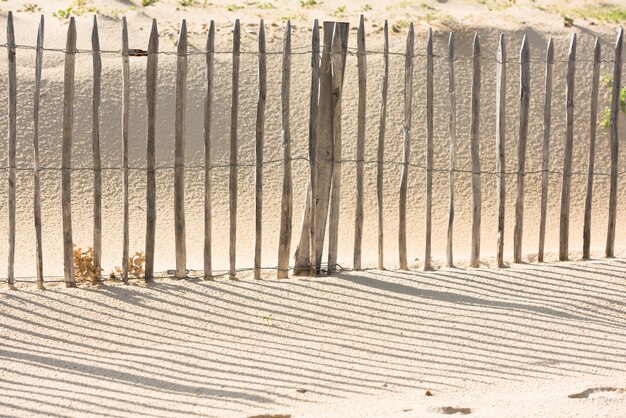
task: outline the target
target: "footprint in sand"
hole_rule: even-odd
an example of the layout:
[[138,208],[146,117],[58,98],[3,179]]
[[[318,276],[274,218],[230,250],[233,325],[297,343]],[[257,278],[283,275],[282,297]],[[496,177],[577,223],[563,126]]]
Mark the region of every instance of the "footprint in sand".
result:
[[606,387],[599,387],[595,388],[590,388],[579,393],[568,395],[569,398],[578,399],[582,399],[604,397],[618,397],[626,394],[626,388]]
[[446,415],[468,415],[472,413],[472,412],[471,408],[465,408],[455,407],[445,406],[447,407],[434,408],[433,412]]

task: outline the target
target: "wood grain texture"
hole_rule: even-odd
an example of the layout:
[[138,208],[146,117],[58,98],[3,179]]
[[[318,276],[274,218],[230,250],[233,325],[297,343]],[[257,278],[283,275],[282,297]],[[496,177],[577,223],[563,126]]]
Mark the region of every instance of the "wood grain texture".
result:
[[479,267],[480,259],[480,239],[481,217],[481,205],[482,207],[481,192],[480,157],[479,131],[480,102],[481,72],[480,45],[478,35],[475,35],[473,42],[472,76],[471,95],[471,111],[470,134],[470,150],[472,177],[472,224],[471,247],[471,256],[470,263],[471,267]]
[[8,260],[7,266],[8,270],[7,275],[9,287],[13,287],[15,282],[14,270],[16,231],[16,164],[17,108],[17,87],[16,64],[16,47],[12,12],[9,12],[7,19],[7,48],[8,70],[8,133],[7,142],[8,146],[7,155],[8,179]]
[[543,262],[544,256],[547,209],[549,171],[550,129],[551,131],[551,109],[552,87],[552,77],[554,62],[554,50],[552,37],[547,44],[545,79],[545,86],[543,122],[542,159],[541,199],[540,208],[539,248],[538,249],[538,262]]
[[498,202],[497,225],[497,241],[496,260],[498,268],[504,265],[503,257],[504,249],[505,219],[506,188],[505,167],[506,127],[506,45],[504,35],[500,35],[498,51],[497,55],[496,74],[496,143],[495,147],[496,151],[497,195]]
[[254,263],[254,279],[261,279],[261,261],[262,239],[263,201],[263,156],[265,129],[265,113],[267,90],[267,63],[265,33],[265,27],[262,19],[259,24],[258,41],[258,91],[256,121],[255,134],[255,159],[256,163],[255,170],[255,240]]
[[94,200],[93,213],[93,242],[94,264],[95,268],[101,268],[102,264],[101,260],[102,254],[102,180],[100,146],[100,115],[101,93],[101,81],[102,65],[99,36],[98,24],[96,16],[94,15],[91,39],[92,49],[93,82],[92,89],[92,153],[93,179],[93,196]]
[[316,228],[315,210],[317,199],[317,139],[319,86],[320,82],[319,71],[320,62],[319,49],[320,45],[318,20],[316,19],[313,25],[311,43],[311,81],[309,107],[309,142],[308,146],[309,158],[309,182],[307,190],[305,209],[303,216],[300,240],[295,253],[293,274],[298,275],[308,272],[313,277],[319,272],[315,262],[317,253],[315,236]]
[[569,228],[569,219],[571,178],[574,130],[574,90],[575,76],[576,54],[576,44],[577,40],[575,32],[572,36],[572,38],[568,55],[568,59],[566,81],[566,131],[564,149],[563,180],[562,184],[559,238],[559,260],[564,261],[568,260]]
[[238,157],[238,134],[237,130],[239,105],[239,77],[240,55],[240,23],[237,18],[233,32],[233,46],[232,79],[231,111],[230,128],[230,158],[229,181],[229,209],[230,225],[229,256],[229,278],[232,280],[236,279],[236,249],[237,221],[238,175],[237,171]]
[[183,19],[181,24],[177,49],[176,93],[175,110],[175,162],[174,185],[175,246],[176,256],[176,278],[181,279],[186,278],[186,241],[185,218],[185,195],[184,191],[185,183],[185,118],[187,75],[187,50],[188,48],[186,20]]
[[123,200],[123,240],[122,263],[122,281],[126,284],[128,280],[129,246],[129,176],[128,166],[129,162],[128,151],[130,93],[130,78],[128,33],[126,17],[122,17],[122,46],[121,50],[122,64],[122,109],[121,128],[122,150],[122,178]]
[[203,253],[204,265],[204,280],[212,280],[213,276],[212,265],[212,140],[211,131],[212,127],[213,105],[214,74],[215,26],[214,21],[211,20],[208,31],[206,45],[205,77],[204,122],[203,136],[204,142],[204,249]]
[[358,95],[356,161],[357,159],[356,176],[356,197],[355,220],[355,233],[354,244],[353,267],[356,271],[361,270],[362,256],[362,246],[364,219],[364,165],[365,145],[366,123],[366,85],[367,73],[366,56],[365,37],[364,16],[361,14],[357,35],[357,51],[358,85],[359,93]]
[[448,89],[450,105],[449,128],[449,172],[448,205],[448,216],[446,252],[446,264],[449,268],[454,266],[453,248],[453,244],[455,208],[455,181],[456,159],[456,91],[455,68],[455,36],[452,31],[449,36],[448,47],[448,70],[449,82]]
[[343,79],[345,71],[345,57],[344,53],[345,49],[344,45],[347,46],[348,24],[344,23],[336,23],[332,43],[332,103],[333,161],[329,215],[328,274],[337,270],[337,262],[339,231],[339,223],[341,192],[342,148],[342,131],[341,127],[342,109],[342,95]]
[[33,146],[34,192],[34,215],[36,255],[36,278],[37,286],[40,290],[44,288],[43,267],[42,242],[42,225],[41,202],[41,188],[40,165],[39,142],[39,126],[40,104],[41,81],[43,61],[44,33],[44,18],[42,14],[39,24],[37,38],[35,62],[35,82],[33,102],[34,106],[33,117]]
[[517,177],[517,196],[515,210],[514,245],[514,262],[519,264],[522,260],[523,219],[524,214],[525,176],[526,152],[528,136],[528,126],[530,99],[530,55],[528,37],[524,36],[520,53],[520,97],[519,131]]
[[608,221],[607,236],[605,252],[606,257],[614,257],[614,247],[617,211],[618,163],[619,148],[618,137],[618,124],[620,108],[620,96],[622,73],[623,28],[619,29],[615,46],[612,97],[610,115],[610,146],[611,152],[610,175],[609,205],[608,210]]
[[406,228],[406,219],[407,197],[410,150],[412,107],[413,62],[414,50],[414,28],[412,22],[409,27],[406,44],[406,51],[404,85],[404,114],[403,137],[403,159],[400,183],[399,200],[399,267],[403,270],[408,270],[407,255]]
[[148,47],[148,51],[146,75],[147,109],[147,142],[146,153],[147,169],[146,178],[147,182],[146,199],[146,232],[145,255],[145,281],[152,281],[154,274],[155,248],[156,220],[156,179],[155,175],[156,157],[156,115],[158,70],[159,32],[158,34],[157,20],[153,18]]
[[597,36],[594,48],[594,62],[592,78],[592,86],[590,102],[590,132],[588,170],[583,227],[583,259],[587,261],[590,257],[591,227],[591,214],[593,198],[593,189],[596,139],[597,117],[599,82],[601,62],[601,49],[600,38]]
[[293,197],[292,184],[291,149],[290,120],[290,88],[291,66],[291,24],[289,20],[286,25],[283,41],[283,54],[281,86],[281,113],[283,160],[283,182],[281,206],[281,223],[279,239],[279,246],[277,278],[287,278],[289,271],[289,255],[291,246],[292,230]]
[[72,194],[71,185],[72,150],[73,134],[75,88],[74,84],[75,76],[76,34],[75,18],[71,16],[68,27],[64,68],[64,87],[62,133],[62,188],[61,193],[63,236],[64,262],[64,274],[66,287],[76,287],[76,281],[74,269],[72,227],[71,210],[71,198]]
[[381,80],[381,99],[379,129],[377,156],[377,197],[378,219],[378,269],[384,269],[384,175],[384,152],[386,124],[387,106],[389,67],[389,44],[388,21],[385,19],[383,31],[384,40],[383,53],[383,64]]
[[433,63],[434,56],[433,49],[433,40],[432,29],[429,28],[427,41],[426,74],[426,87],[427,93],[426,116],[427,137],[426,152],[426,199],[425,234],[425,243],[424,270],[429,270],[433,267],[431,265],[432,249],[432,214],[433,170],[434,149],[433,148],[433,95],[433,78],[434,74]]

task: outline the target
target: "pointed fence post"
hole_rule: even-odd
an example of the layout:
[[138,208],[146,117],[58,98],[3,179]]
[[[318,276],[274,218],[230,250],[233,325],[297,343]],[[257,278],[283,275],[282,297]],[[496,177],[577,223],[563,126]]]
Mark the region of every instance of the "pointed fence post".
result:
[[480,45],[478,36],[476,33],[473,43],[473,56],[471,98],[470,147],[472,178],[472,223],[471,256],[470,265],[475,268],[479,267],[480,259],[480,239],[481,217],[481,181],[480,166],[479,143],[479,126],[480,104],[481,69],[480,50]]
[[550,139],[551,117],[552,78],[554,62],[554,51],[552,38],[550,38],[547,47],[547,53],[545,77],[544,121],[543,126],[542,157],[541,201],[540,206],[540,222],[539,237],[538,262],[543,262],[544,257],[545,237],[547,210],[549,167],[549,151]]
[[433,59],[434,55],[433,50],[433,40],[432,29],[429,27],[427,42],[427,113],[427,121],[426,125],[427,129],[426,186],[426,196],[425,245],[424,270],[431,270],[431,254],[432,250],[431,246],[432,226],[432,204],[433,160],[434,156],[433,143],[433,74]]
[[184,190],[185,182],[185,117],[187,74],[187,30],[186,21],[184,18],[181,24],[177,50],[176,94],[175,119],[175,162],[174,185],[175,203],[174,201],[175,219],[175,239],[176,261],[176,279],[183,279],[187,277],[186,266],[186,244]]
[[448,90],[450,103],[449,130],[449,179],[448,202],[448,222],[447,235],[446,258],[446,263],[447,267],[453,267],[453,228],[455,212],[455,201],[454,196],[456,161],[456,92],[455,69],[455,39],[454,32],[450,32],[448,44],[448,50],[449,82]]
[[256,160],[255,173],[255,241],[254,264],[254,279],[261,279],[262,225],[263,199],[263,156],[265,125],[265,112],[267,89],[266,60],[265,29],[263,20],[261,19],[259,27],[258,40],[258,92],[256,122],[256,130],[255,153]]
[[42,14],[40,21],[38,30],[35,63],[35,77],[34,100],[33,125],[33,148],[34,152],[33,156],[34,166],[34,218],[36,241],[36,277],[38,289],[44,289],[42,246],[42,226],[41,203],[40,155],[39,154],[39,123],[41,82],[43,58],[44,36],[44,18]]
[[585,202],[583,236],[583,259],[587,261],[590,257],[591,223],[591,213],[593,198],[593,184],[594,176],[595,154],[597,119],[598,93],[599,87],[599,79],[601,63],[601,51],[600,38],[596,37],[594,52],[594,64],[592,78],[592,84],[590,110],[590,133],[589,154],[588,167],[587,188]]
[[212,191],[212,142],[211,138],[212,116],[212,111],[214,80],[214,49],[215,27],[214,21],[212,19],[209,26],[206,45],[205,81],[204,116],[204,129],[203,133],[204,141],[204,183],[205,181],[204,193],[204,280],[211,280],[213,279],[212,264],[212,199],[211,195]]
[[496,162],[497,184],[498,211],[497,232],[497,248],[496,259],[498,267],[502,267],[504,263],[503,259],[504,245],[505,221],[506,184],[505,174],[506,124],[506,47],[504,36],[502,33],[500,37],[497,57],[496,92]]
[[520,105],[519,128],[518,157],[517,175],[518,185],[518,191],[515,210],[514,247],[514,262],[519,264],[522,260],[523,219],[525,186],[525,172],[526,152],[528,132],[528,123],[530,100],[530,53],[529,49],[528,38],[524,36],[520,53]]
[[121,50],[122,62],[122,89],[123,93],[122,102],[122,127],[121,125],[123,175],[122,177],[123,199],[123,243],[122,266],[122,280],[125,284],[128,280],[129,244],[129,196],[128,147],[129,125],[130,89],[130,79],[128,34],[126,17],[122,17],[122,46]]
[[94,196],[93,219],[93,243],[94,265],[97,269],[102,267],[101,257],[102,253],[102,178],[100,148],[100,114],[101,92],[101,78],[102,66],[98,26],[96,14],[94,15],[91,40],[92,46],[93,83],[92,90],[92,154],[93,178]]
[[230,127],[230,158],[229,181],[229,205],[230,227],[229,256],[229,277],[232,281],[236,279],[236,244],[237,222],[238,174],[237,172],[238,156],[238,136],[237,132],[239,101],[239,76],[240,54],[240,23],[237,18],[233,32],[233,49],[232,82],[231,114]]
[[358,76],[358,90],[359,88],[357,119],[357,147],[356,198],[355,221],[355,234],[353,266],[356,271],[361,270],[361,263],[364,216],[364,189],[363,178],[365,146],[366,112],[366,56],[365,39],[364,16],[361,14],[357,35],[357,54]]
[[388,23],[385,19],[383,32],[384,34],[383,69],[381,80],[381,100],[379,130],[377,157],[377,194],[378,216],[378,269],[384,269],[384,209],[383,202],[384,184],[383,180],[384,172],[384,149],[386,122],[389,69],[389,44]]
[[288,278],[289,266],[289,256],[292,234],[292,222],[293,202],[292,189],[291,154],[290,117],[290,82],[291,60],[291,24],[288,20],[285,30],[283,42],[283,55],[281,89],[281,113],[282,135],[283,161],[283,184],[281,206],[281,223],[279,243],[279,252],[277,278]]
[[16,230],[16,156],[17,90],[16,63],[16,47],[13,20],[12,12],[9,12],[7,19],[7,43],[8,65],[8,136],[7,140],[8,146],[8,252],[8,284],[10,288],[14,287],[15,280],[14,271]]
[[148,51],[146,75],[147,109],[147,143],[146,154],[147,166],[146,179],[147,183],[146,204],[146,232],[145,255],[145,272],[144,277],[145,281],[149,281],[153,280],[154,272],[155,250],[156,218],[156,179],[155,175],[156,155],[156,117],[158,62],[159,40],[159,36],[156,19],[152,19],[152,24],[148,47]]
[[568,58],[566,81],[566,132],[564,148],[563,180],[562,184],[559,243],[559,261],[568,261],[569,227],[570,191],[571,187],[572,158],[573,150],[574,122],[574,89],[575,75],[576,53],[576,36],[575,32],[572,36]]
[[614,257],[614,249],[617,209],[618,167],[618,153],[619,149],[618,136],[618,124],[620,108],[620,100],[622,69],[623,28],[620,28],[617,37],[615,48],[614,70],[613,79],[612,97],[610,119],[610,145],[611,151],[609,203],[607,237],[605,253],[606,257]]

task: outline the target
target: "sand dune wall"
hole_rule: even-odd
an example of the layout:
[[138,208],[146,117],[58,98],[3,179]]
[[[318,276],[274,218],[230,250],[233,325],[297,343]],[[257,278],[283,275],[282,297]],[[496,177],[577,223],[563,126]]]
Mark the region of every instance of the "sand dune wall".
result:
[[[189,168],[186,174],[186,200],[188,268],[202,269],[203,221],[203,147],[202,143],[204,56],[194,55],[189,57],[186,154]],[[385,247],[387,264],[392,267],[397,261],[398,189],[402,143],[404,56],[391,55],[385,157],[390,163],[385,166]],[[41,151],[43,167],[60,167],[63,63],[63,53],[45,52],[41,107]],[[506,33],[509,59],[517,61],[523,33],[529,36],[531,48],[531,108],[527,158],[527,171],[540,170],[544,91],[545,51],[548,34],[519,31]],[[102,166],[121,167],[121,56],[105,53],[103,64],[101,132]],[[575,102],[574,173],[587,171],[589,132],[589,110],[594,34],[579,33]],[[483,75],[480,131],[482,170],[495,171],[495,61],[498,32],[481,29]],[[62,274],[60,170],[42,172],[44,252],[45,275]],[[73,163],[75,168],[91,167],[91,55],[79,54],[77,60]],[[157,166],[173,166],[173,153],[175,55],[160,55],[157,116]],[[121,263],[122,227],[121,170],[103,171],[103,261],[106,271]],[[292,58],[291,118],[293,157],[307,156],[310,54],[295,54]],[[241,55],[239,138],[239,162],[254,162],[257,71],[255,54]],[[32,166],[32,102],[34,71],[34,51],[18,50],[18,167]],[[214,165],[228,163],[231,54],[216,54],[213,131]],[[32,171],[18,171],[16,275],[34,276],[34,232],[32,210]],[[174,268],[173,211],[173,169],[165,168],[157,172],[157,271]],[[130,165],[145,168],[146,121],[145,58],[131,58]],[[565,122],[565,75],[569,37],[556,36],[550,170],[562,171]],[[282,167],[279,162],[265,165],[263,265],[274,266],[277,258]],[[417,31],[411,162],[425,166],[426,117],[425,32]],[[252,265],[254,242],[254,166],[243,166],[239,168],[238,267],[248,267]],[[425,171],[412,167],[409,172],[408,247],[410,261],[423,258],[425,213]],[[228,168],[215,168],[213,172],[214,268],[225,268],[228,256]],[[448,169],[448,61],[443,58],[435,58],[435,168]],[[84,247],[92,244],[92,173],[87,168],[72,172],[74,242]],[[268,55],[268,85],[265,159],[280,160],[280,54]],[[460,59],[456,62],[457,88],[458,169],[469,170],[469,127],[471,59]],[[340,226],[339,263],[350,267],[354,241],[355,163],[345,163],[342,169],[342,198]],[[368,55],[366,160],[376,160],[380,102],[381,54]],[[343,101],[343,157],[356,158],[356,115],[358,98],[356,56],[348,56]],[[506,170],[516,171],[519,118],[519,66],[512,63],[507,66],[507,93]],[[130,252],[144,249],[146,171],[133,169],[130,174]],[[468,257],[471,226],[470,174],[457,174],[455,252],[460,259]],[[365,164],[365,225],[363,255],[366,266],[376,260],[376,164]],[[433,255],[444,258],[447,221],[448,173],[434,173],[433,234]],[[482,229],[482,254],[488,257],[496,253],[496,176],[486,173],[482,177],[483,208]],[[539,220],[540,173],[526,176],[524,254],[537,252]],[[596,176],[593,208],[592,249],[603,250],[606,237],[609,177]],[[575,175],[572,181],[570,249],[582,249],[582,222],[587,176]],[[292,253],[298,240],[307,181],[308,162],[294,161],[294,224]],[[561,182],[561,175],[551,174],[546,250],[557,249]],[[507,205],[505,256],[511,258],[516,177],[507,175]],[[596,172],[609,173],[609,129],[598,128]],[[130,20],[131,48],[146,48],[149,20],[139,17]],[[119,21],[101,21],[102,49],[119,49]],[[34,45],[34,21],[17,21],[18,43]],[[457,56],[470,57],[473,31],[457,32]],[[50,21],[47,47],[64,47],[62,24]],[[624,245],[624,181],[620,182],[617,245]],[[0,236],[7,236],[7,187],[0,186]],[[78,20],[79,48],[89,48],[91,21],[85,17]],[[0,103],[7,103],[6,54],[0,54]],[[280,51],[282,28],[269,27],[267,51]],[[217,33],[216,48],[223,52],[230,48],[230,30],[222,27]],[[307,28],[295,28],[294,49],[310,44]],[[435,52],[446,56],[448,33],[435,32]],[[244,26],[242,51],[255,51],[255,34],[245,31],[253,26]],[[612,60],[613,33],[603,36],[603,60]],[[368,50],[382,51],[382,34],[370,33],[367,40]],[[0,112],[1,149],[6,149],[7,112]],[[391,51],[404,51],[405,33],[391,37]],[[161,50],[174,51],[170,27],[161,39]],[[601,82],[600,109],[609,104],[609,89]],[[6,272],[7,245],[0,245],[0,272]],[[191,37],[191,45],[202,48],[204,38],[200,33]],[[612,73],[612,64],[604,63],[601,74]],[[7,184],[7,171],[0,171],[0,185]],[[626,126],[622,115],[620,133],[622,144]],[[620,168],[626,168],[626,157],[620,153]],[[6,151],[1,151],[0,164],[6,166]],[[355,31],[351,31],[350,46],[356,46]]]

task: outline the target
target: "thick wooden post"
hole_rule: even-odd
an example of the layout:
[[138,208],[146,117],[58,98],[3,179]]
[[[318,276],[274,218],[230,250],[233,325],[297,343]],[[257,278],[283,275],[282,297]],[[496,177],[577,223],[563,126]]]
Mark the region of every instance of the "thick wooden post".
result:
[[76,36],[75,18],[71,17],[69,23],[67,35],[64,72],[64,92],[62,142],[62,212],[63,234],[64,262],[65,283],[67,287],[76,287],[76,280],[74,270],[73,247],[71,212],[71,171],[72,161],[71,157],[73,134],[74,106],[74,98],[75,88],[74,84],[75,74]]
[[156,180],[155,176],[156,154],[156,121],[157,85],[158,63],[159,37],[156,19],[153,19],[149,41],[147,62],[146,79],[147,103],[147,146],[146,150],[147,168],[146,178],[147,182],[146,205],[146,232],[145,255],[145,281],[152,281],[154,273],[155,249],[156,217]]
[[94,265],[97,269],[102,267],[101,259],[102,251],[102,179],[100,149],[100,113],[101,91],[101,81],[102,63],[101,58],[98,25],[96,16],[94,15],[91,41],[92,47],[93,80],[92,93],[92,156],[94,197],[93,218],[93,243]]
[[40,290],[44,288],[42,247],[42,226],[41,203],[40,157],[39,152],[39,123],[41,82],[43,58],[44,36],[44,18],[42,14],[40,20],[37,38],[37,45],[35,61],[35,78],[34,99],[33,126],[34,190],[34,218],[36,241],[36,274],[37,286]]
[[403,139],[403,164],[400,182],[399,203],[399,267],[403,270],[408,270],[406,239],[406,214],[410,149],[410,137],[412,113],[412,93],[413,71],[414,41],[414,28],[412,23],[410,23],[406,44],[405,76],[404,99],[404,116]]
[[258,92],[256,122],[256,130],[255,153],[256,160],[255,175],[255,244],[254,267],[254,279],[261,279],[261,261],[262,239],[263,187],[263,157],[265,122],[265,110],[267,91],[266,58],[265,29],[263,20],[261,19],[259,27],[258,40]]
[[204,280],[212,280],[213,276],[212,269],[212,199],[211,195],[212,189],[212,144],[211,138],[212,116],[212,109],[214,80],[214,49],[215,27],[214,21],[211,20],[207,37],[206,47],[205,78],[204,117],[204,179],[205,183],[204,198]]
[[16,47],[12,12],[9,12],[7,19],[7,43],[8,65],[8,136],[7,140],[8,146],[8,271],[7,275],[9,288],[13,288],[15,282],[14,269],[16,230],[16,136],[17,104],[17,88],[16,65]]
[[614,257],[614,247],[616,223],[617,201],[618,161],[618,153],[619,149],[618,138],[618,123],[620,108],[620,100],[622,69],[623,28],[620,28],[617,37],[615,48],[614,68],[610,122],[610,142],[611,146],[610,185],[607,238],[605,251],[606,257]]
[[232,78],[231,120],[230,129],[230,159],[229,182],[229,199],[230,233],[229,258],[230,267],[229,270],[229,278],[232,280],[236,279],[236,243],[237,221],[237,211],[238,175],[237,171],[238,157],[238,138],[237,133],[239,98],[239,74],[240,52],[240,23],[237,18],[233,32],[233,55]]
[[498,267],[502,267],[504,263],[503,259],[504,245],[505,221],[506,184],[505,173],[505,152],[506,146],[505,141],[506,129],[506,47],[504,36],[502,33],[500,37],[497,57],[496,92],[496,158],[497,186],[498,207],[497,236],[497,249],[496,258]]
[[122,142],[122,161],[123,169],[122,173],[123,201],[123,238],[122,271],[122,279],[125,284],[128,280],[129,244],[129,214],[128,159],[129,110],[130,104],[130,79],[128,34],[126,17],[122,17],[122,46],[121,50],[122,60],[122,119],[121,134]]
[[377,194],[378,216],[378,269],[384,269],[384,211],[383,200],[384,184],[383,180],[384,170],[384,149],[386,122],[388,88],[389,66],[389,44],[388,23],[385,19],[384,26],[384,41],[383,64],[383,70],[381,84],[381,100],[377,160]]
[[185,159],[185,116],[186,96],[187,74],[187,33],[186,20],[182,19],[178,43],[177,52],[176,95],[175,120],[175,171],[174,184],[175,200],[174,204],[175,214],[175,238],[176,260],[176,279],[182,279],[187,276],[186,269],[186,239],[185,222],[184,185],[185,171],[184,167]]
[[328,271],[329,274],[336,271],[339,233],[338,231],[339,225],[341,186],[342,146],[341,118],[342,112],[342,94],[343,78],[345,70],[345,57],[344,52],[347,45],[348,27],[346,23],[335,23],[332,45],[332,94],[333,112],[332,116],[333,136],[333,165],[331,185],[331,190],[329,214],[329,238]]
[[574,90],[575,74],[576,52],[576,34],[573,33],[568,58],[567,74],[566,79],[566,134],[564,148],[563,178],[561,200],[559,260],[564,261],[568,260],[569,216],[571,179],[574,129]]
[[480,259],[480,238],[481,216],[481,184],[479,145],[479,129],[481,70],[480,47],[478,35],[476,33],[473,43],[473,53],[471,109],[470,136],[470,145],[472,177],[472,230],[471,259],[470,261],[471,267],[479,267]]
[[359,94],[358,98],[357,131],[357,147],[356,198],[355,221],[355,234],[353,266],[356,271],[361,270],[362,239],[363,235],[364,213],[364,189],[363,178],[365,145],[366,113],[366,56],[365,39],[364,16],[361,14],[357,37],[357,50],[358,82]]
[[432,29],[429,27],[427,43],[427,124],[427,151],[426,166],[426,194],[425,247],[424,270],[431,270],[431,254],[432,250],[431,246],[432,226],[432,193],[433,171],[433,96],[433,56],[434,58],[433,48]]
[[283,55],[281,89],[281,113],[282,135],[283,161],[283,186],[281,206],[281,224],[279,242],[279,250],[277,276],[279,278],[287,278],[289,270],[289,254],[291,246],[293,201],[292,190],[291,153],[290,120],[290,81],[291,59],[291,24],[288,20],[285,30],[283,42]]
[[524,36],[520,53],[520,103],[518,157],[517,177],[518,183],[518,191],[515,210],[514,249],[514,263],[520,263],[522,259],[523,219],[524,203],[524,196],[526,148],[528,133],[528,123],[530,96],[530,56],[528,40],[526,36]]
[[543,262],[544,254],[548,191],[549,163],[549,147],[550,139],[551,117],[552,78],[552,74],[554,62],[554,51],[552,38],[548,40],[547,51],[545,85],[544,114],[543,130],[542,153],[542,169],[541,192],[540,217],[539,243],[538,256],[538,262]]
[[449,131],[449,169],[448,214],[447,242],[446,251],[446,265],[453,268],[453,229],[455,210],[454,192],[455,184],[456,154],[456,93],[455,70],[455,37],[452,31],[449,36],[448,49],[449,79],[449,84],[448,88],[450,104]]
[[588,170],[587,187],[585,203],[583,235],[583,259],[587,261],[590,257],[591,223],[591,213],[593,197],[593,185],[595,158],[595,151],[596,135],[599,80],[601,61],[601,51],[600,38],[596,37],[594,52],[594,63],[592,79],[591,101],[590,108],[590,134]]

